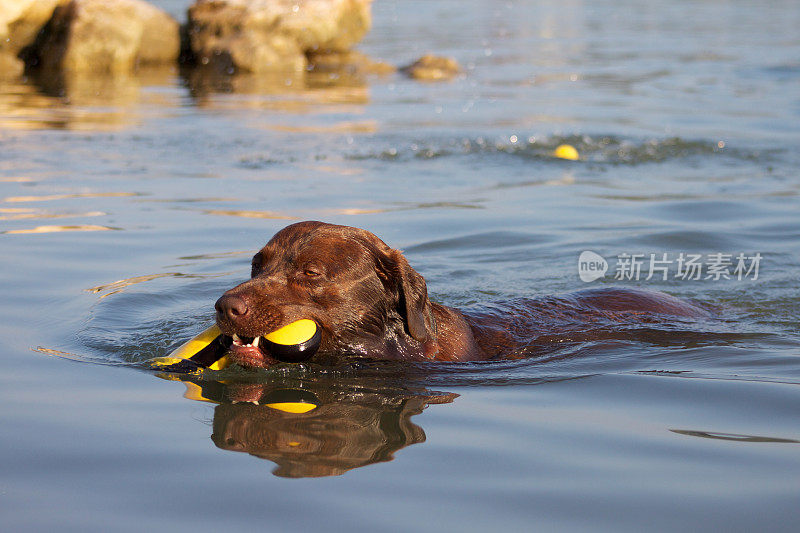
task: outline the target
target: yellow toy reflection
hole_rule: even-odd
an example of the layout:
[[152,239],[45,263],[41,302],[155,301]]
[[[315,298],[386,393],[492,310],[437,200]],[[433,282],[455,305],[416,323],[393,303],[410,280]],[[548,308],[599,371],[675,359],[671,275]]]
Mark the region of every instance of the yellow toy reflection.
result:
[[197,380],[184,382],[187,386],[186,398],[217,403],[214,410],[212,440],[221,449],[246,453],[275,463],[274,475],[287,478],[318,477],[340,475],[355,468],[392,460],[395,452],[407,446],[424,442],[426,437],[422,428],[411,421],[411,417],[422,412],[428,405],[450,403],[458,394],[385,387],[341,386],[292,380],[275,383],[227,383]]

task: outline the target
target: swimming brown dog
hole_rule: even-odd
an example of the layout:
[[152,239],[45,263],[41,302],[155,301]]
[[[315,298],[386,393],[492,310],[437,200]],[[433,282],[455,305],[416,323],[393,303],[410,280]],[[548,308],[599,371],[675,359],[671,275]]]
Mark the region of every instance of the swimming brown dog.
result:
[[231,344],[229,358],[242,366],[263,367],[276,363],[276,359],[252,340],[300,319],[311,319],[317,323],[322,333],[321,345],[313,360],[322,361],[343,354],[377,359],[402,360],[477,361],[526,356],[558,343],[596,341],[616,330],[614,338],[619,338],[617,326],[637,322],[659,321],[667,317],[701,317],[710,314],[699,306],[662,293],[620,288],[591,289],[562,296],[537,299],[522,299],[472,312],[461,311],[429,301],[425,280],[409,264],[400,251],[391,248],[370,232],[362,229],[313,221],[293,224],[279,231],[252,259],[251,279],[225,292],[215,305],[217,323],[224,335],[238,338]]

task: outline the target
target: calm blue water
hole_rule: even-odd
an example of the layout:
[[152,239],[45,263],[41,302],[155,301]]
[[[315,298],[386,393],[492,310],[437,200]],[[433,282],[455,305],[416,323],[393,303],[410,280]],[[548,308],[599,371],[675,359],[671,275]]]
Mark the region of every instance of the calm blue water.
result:
[[[334,74],[293,80],[240,77],[230,80],[187,79],[170,70],[118,80],[0,81],[0,328],[4,371],[0,376],[0,515],[8,531],[299,529],[403,531],[652,530],[795,531],[800,513],[800,367],[799,306],[800,12],[795,2],[459,2],[376,1],[373,29],[358,49],[377,59],[401,66],[430,51],[455,57],[466,68],[464,77],[443,85],[413,82],[400,75],[360,78]],[[293,367],[204,377],[188,388],[211,402],[183,398],[188,385],[141,371],[141,363],[167,352],[211,323],[215,298],[249,274],[249,258],[276,230],[305,218],[368,228],[404,254],[426,278],[433,299],[459,308],[615,284],[664,291],[716,307],[720,318],[621,328],[601,343],[564,343],[543,358],[475,365],[410,366],[379,364],[358,368]],[[302,416],[242,402],[286,388],[312,393],[320,407]],[[729,280],[676,278],[678,255],[698,254],[706,267],[715,253],[730,254]],[[578,277],[578,256],[589,249],[609,261],[605,278],[586,284]],[[645,263],[639,279],[614,280],[624,254],[643,254]],[[758,277],[732,275],[739,254],[760,258]],[[646,276],[650,253],[670,260],[668,280]],[[583,156],[576,162],[554,159],[551,151],[567,141]],[[155,2],[182,19],[188,0]]]

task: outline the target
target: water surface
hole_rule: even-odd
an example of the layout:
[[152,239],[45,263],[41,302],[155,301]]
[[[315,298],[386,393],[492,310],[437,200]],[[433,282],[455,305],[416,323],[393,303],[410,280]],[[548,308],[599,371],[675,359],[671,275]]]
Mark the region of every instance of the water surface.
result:
[[[375,2],[373,29],[359,48],[374,58],[403,66],[429,51],[454,56],[465,68],[465,76],[446,84],[417,83],[401,76],[361,77],[335,73],[297,78],[198,79],[169,69],[120,79],[7,80],[0,82],[0,225],[3,348],[0,513],[10,530],[209,530],[221,527],[395,531],[506,528],[513,530],[795,530],[798,517],[800,455],[797,407],[800,402],[798,151],[800,136],[800,12],[793,2],[496,2]],[[565,343],[544,357],[484,364],[399,366],[384,363],[336,369],[305,366],[207,376],[187,385],[142,371],[140,364],[173,348],[211,323],[217,295],[248,276],[250,256],[280,227],[307,218],[368,228],[404,254],[426,278],[432,299],[458,308],[614,285],[666,291],[719,309],[717,319],[624,327],[602,342]],[[719,254],[762,256],[757,277],[687,280],[675,276],[679,254]],[[615,268],[623,254],[669,254],[669,278],[614,280]],[[286,389],[314,394],[318,409],[294,414],[248,403]],[[578,277],[578,256],[591,249],[610,263],[605,278],[586,284]],[[582,158],[573,162],[551,157],[556,145],[574,144]],[[162,0],[157,3],[181,18],[188,1]]]

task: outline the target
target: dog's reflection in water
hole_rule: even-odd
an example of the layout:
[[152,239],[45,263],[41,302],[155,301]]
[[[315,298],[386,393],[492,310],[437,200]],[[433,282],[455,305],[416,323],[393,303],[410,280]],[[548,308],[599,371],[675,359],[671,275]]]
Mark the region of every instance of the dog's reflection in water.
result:
[[458,394],[382,387],[369,390],[352,387],[332,387],[302,382],[274,384],[198,382],[188,384],[189,396],[218,403],[214,411],[212,440],[221,449],[243,452],[274,462],[277,466],[273,471],[276,476],[295,478],[340,475],[352,469],[374,463],[392,460],[395,452],[407,446],[425,441],[425,431],[410,420],[412,416],[420,413],[430,404],[451,403]]

